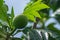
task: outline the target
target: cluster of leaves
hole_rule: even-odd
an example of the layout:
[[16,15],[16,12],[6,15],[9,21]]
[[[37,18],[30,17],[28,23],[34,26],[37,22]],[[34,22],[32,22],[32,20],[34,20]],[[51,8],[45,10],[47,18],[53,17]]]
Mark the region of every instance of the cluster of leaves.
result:
[[[8,9],[8,7],[4,2],[4,0],[0,0],[0,40],[14,40],[12,39],[17,40],[18,40],[18,39],[13,37],[12,34],[14,33],[15,29],[12,24],[12,21],[14,17],[14,10],[12,6],[11,13],[7,13]],[[10,36],[11,36],[11,37],[10,38]],[[20,37],[19,39],[20,40]]]
[[[49,15],[50,6],[55,12],[55,10],[60,6],[56,7],[56,5],[54,5],[59,3],[59,0],[58,1],[54,0],[55,1],[49,0],[31,0],[27,5],[24,10],[23,14],[26,15],[27,19],[28,17],[29,22],[35,23],[32,25],[34,26],[28,27],[26,27],[22,30],[18,30],[16,29],[18,28],[14,29],[16,28],[12,25],[14,23],[12,23],[14,16],[15,18],[14,14],[14,10],[12,6],[11,13],[7,13],[8,9],[8,7],[4,2],[4,0],[0,0],[0,40],[25,40],[23,39],[28,40],[60,40],[60,30],[58,30],[58,29],[54,27],[55,23],[52,23],[47,26],[46,28],[45,23],[49,18],[51,18]],[[24,36],[23,34],[22,38],[17,38],[13,36],[15,35],[20,32],[23,32]],[[39,23],[40,23],[43,25],[39,28],[37,28],[37,24]],[[58,16],[54,17],[55,18],[60,22],[59,16],[60,16],[60,15],[56,15]],[[15,32],[16,30],[17,30],[17,32]],[[47,6],[48,4],[49,6]],[[51,4],[52,3],[54,4]],[[47,4],[47,5],[46,6],[46,4]],[[46,36],[46,34],[47,34],[47,35]],[[48,37],[47,38],[47,36],[48,36]]]
[[[28,3],[27,7],[25,8],[24,13],[28,17],[28,19],[34,22],[34,24],[32,29],[34,29],[36,31],[32,32],[33,30],[30,30],[29,33],[30,34],[30,40],[60,40],[60,30],[54,27],[55,23],[52,23],[47,26],[45,26],[45,23],[48,19],[51,18],[51,16],[49,16],[49,12],[51,8],[55,13],[56,9],[58,9],[60,7],[59,5],[59,2],[60,0],[31,0],[31,2],[30,3]],[[55,15],[55,17],[52,17],[55,18],[60,23],[60,18],[59,17],[60,17],[60,15],[58,14]],[[42,24],[41,28],[36,28],[37,27],[36,25],[41,22]],[[37,33],[37,31],[36,30],[39,30],[40,34]],[[47,32],[47,35],[48,37],[47,38],[45,33]],[[31,15],[31,17],[27,15]],[[49,8],[49,9],[46,9],[46,8]],[[35,11],[35,12],[32,12],[32,11]],[[37,19],[37,17],[39,18]],[[40,37],[38,35],[40,35]],[[46,5],[46,4],[48,4]],[[49,5],[47,6],[47,5]],[[50,6],[48,7],[48,6]],[[28,10],[26,11],[26,10]],[[39,22],[39,21],[41,21]],[[34,36],[32,37],[32,36]],[[42,2],[43,2],[43,3]],[[45,4],[44,3],[45,3]],[[31,7],[31,8],[30,8]],[[50,7],[50,8],[49,7]],[[30,11],[30,12],[29,11]],[[39,19],[39,20],[38,19]],[[38,20],[38,21],[37,21]],[[36,32],[36,33],[35,33]],[[38,35],[37,34],[38,34]],[[41,37],[42,36],[42,37]],[[48,39],[47,39],[48,38]]]
[[37,0],[36,2],[32,2],[31,0],[30,4],[29,2],[24,11],[24,13],[28,18],[30,20],[36,22],[36,18],[35,20],[36,17],[41,18],[41,17],[38,12],[40,10],[47,8],[49,8],[47,5],[41,2],[43,0]]

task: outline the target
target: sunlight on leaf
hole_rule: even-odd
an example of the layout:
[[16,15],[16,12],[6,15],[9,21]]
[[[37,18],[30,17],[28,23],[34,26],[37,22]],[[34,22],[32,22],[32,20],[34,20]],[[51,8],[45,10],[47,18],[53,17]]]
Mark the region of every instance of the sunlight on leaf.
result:
[[[23,13],[27,16],[29,16],[28,19],[33,21],[34,23],[35,17],[37,17],[41,18],[40,14],[37,12],[40,10],[45,9],[50,7],[45,4],[40,2],[42,1],[40,0],[39,0],[33,3],[29,2],[31,3],[27,4],[26,8],[25,8]],[[30,16],[35,16],[31,18]],[[34,18],[34,20],[31,19]],[[30,15],[27,15],[28,14]]]
[[27,14],[25,14],[29,20],[36,22],[36,21],[33,15]]

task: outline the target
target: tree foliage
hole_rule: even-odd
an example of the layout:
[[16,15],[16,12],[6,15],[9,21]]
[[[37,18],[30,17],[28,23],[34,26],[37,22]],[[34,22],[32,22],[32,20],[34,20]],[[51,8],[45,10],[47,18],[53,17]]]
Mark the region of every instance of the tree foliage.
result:
[[[25,15],[27,18],[28,19],[28,23],[31,22],[34,24],[27,27],[26,25],[25,28],[22,29],[19,29],[19,28],[15,28],[13,24],[13,21],[15,17],[15,15],[14,15],[14,8],[12,6],[11,13],[7,13],[7,11],[10,10],[8,9],[8,5],[5,4],[4,2],[4,0],[0,0],[0,40],[60,40],[60,30],[59,29],[55,28],[55,26],[54,26],[56,23],[50,23],[50,24],[48,24],[48,26],[45,26],[45,23],[47,20],[51,18],[55,18],[58,22],[60,24],[60,18],[59,17],[60,17],[60,14],[57,14],[54,17],[49,16],[49,12],[52,9],[54,13],[58,8],[60,8],[59,2],[60,3],[60,0],[30,0],[30,1],[25,8],[22,14]],[[16,37],[14,37],[17,33],[19,33],[19,32],[23,32],[23,34],[21,38],[16,38]],[[40,26],[39,26],[39,29],[37,25],[39,24]],[[21,22],[23,23],[22,20],[20,22]],[[40,25],[40,23],[43,25]],[[18,31],[17,29],[19,29]],[[18,15],[17,15],[18,16]],[[17,30],[17,31],[16,31]],[[15,31],[16,31],[16,32]]]

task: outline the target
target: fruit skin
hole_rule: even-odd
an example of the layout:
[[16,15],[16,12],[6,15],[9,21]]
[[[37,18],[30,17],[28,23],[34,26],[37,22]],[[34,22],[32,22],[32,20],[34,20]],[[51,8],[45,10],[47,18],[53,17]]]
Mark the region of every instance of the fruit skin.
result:
[[16,28],[21,29],[25,27],[27,25],[28,21],[27,17],[24,15],[18,15],[18,16],[14,18],[13,23],[13,24],[15,27]]

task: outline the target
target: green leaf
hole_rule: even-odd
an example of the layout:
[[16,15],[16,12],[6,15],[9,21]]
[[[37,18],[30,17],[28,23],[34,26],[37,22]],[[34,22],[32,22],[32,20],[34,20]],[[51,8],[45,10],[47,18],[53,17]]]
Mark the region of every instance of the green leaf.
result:
[[14,10],[12,6],[11,13],[11,19],[15,18],[14,17]]
[[58,22],[59,24],[60,22],[60,14],[56,14],[55,17],[55,18]]
[[17,32],[15,33],[13,32],[12,36],[16,35],[17,33],[21,32],[21,30],[17,30]]
[[31,29],[31,27],[26,27],[23,31],[23,33],[27,35],[27,31],[28,33]]
[[14,14],[14,10],[12,6],[10,17],[11,17],[10,20],[10,28],[14,28],[12,22],[15,15]]
[[33,30],[29,31],[30,40],[41,40],[41,37],[36,30]]
[[0,20],[7,22],[9,22],[8,19],[7,13],[7,9],[8,9],[6,4],[2,5],[2,7],[0,9]]
[[32,11],[31,13],[33,16],[41,18],[41,17],[37,11]]
[[5,38],[0,38],[0,40],[5,40]]
[[41,3],[37,3],[37,4],[32,5],[31,9],[37,11],[47,8],[50,8],[45,4]]
[[3,32],[5,31],[0,28],[0,36],[4,38],[6,38],[6,32]]
[[0,0],[0,8],[3,4],[3,0]]
[[56,28],[54,26],[55,23],[50,23],[52,24],[49,24],[47,28],[52,31],[58,33],[60,36],[60,30],[59,30]]
[[29,15],[27,12],[26,14],[24,13],[27,17],[28,19],[34,22],[36,22],[35,17],[37,17],[41,18],[41,17],[38,12],[34,11],[33,11],[29,12]]
[[48,35],[48,40],[57,40],[54,38],[49,34]]
[[4,4],[3,4],[2,8],[3,7],[5,12],[9,11],[8,10],[8,5]]
[[0,21],[0,26],[2,26],[2,23]]
[[32,2],[27,3],[29,4],[24,8],[24,11],[29,8],[32,4]]
[[23,39],[17,38],[12,38],[9,40],[21,40]]
[[41,31],[42,39],[43,40],[47,40],[48,37],[46,38],[45,32],[46,34],[45,30],[43,31]]
[[34,22],[36,22],[36,21],[33,15],[27,14],[23,14],[26,15],[28,19]]
[[42,0],[31,0],[31,2],[29,2],[27,6],[24,8],[26,9],[30,7],[32,6],[30,5],[33,5],[35,1],[36,1],[40,3],[41,3]]
[[60,36],[57,32],[51,31],[48,33],[48,39],[50,40],[55,39],[56,40],[60,40]]
[[40,2],[43,0],[31,0],[33,3],[37,1],[41,1]]
[[31,5],[29,5],[29,6],[25,11],[29,10],[27,9],[37,11],[47,8],[48,8],[50,7],[45,4],[40,2],[41,1],[37,1]]
[[[45,9],[45,8],[50,8],[46,4],[43,3],[41,3],[41,0],[39,0],[33,3],[30,2],[30,4],[28,4],[23,13],[27,16],[29,15],[29,16],[32,16],[32,17],[28,17],[29,18],[29,20],[35,21],[35,17],[38,17],[41,18],[38,12],[39,10]],[[32,20],[33,17],[33,20]],[[29,14],[27,15],[27,14]]]
[[48,30],[52,33],[50,34],[51,36],[50,40],[51,39],[59,39],[60,37],[60,30],[58,30],[58,29],[54,27],[54,23],[52,23],[48,25]]

